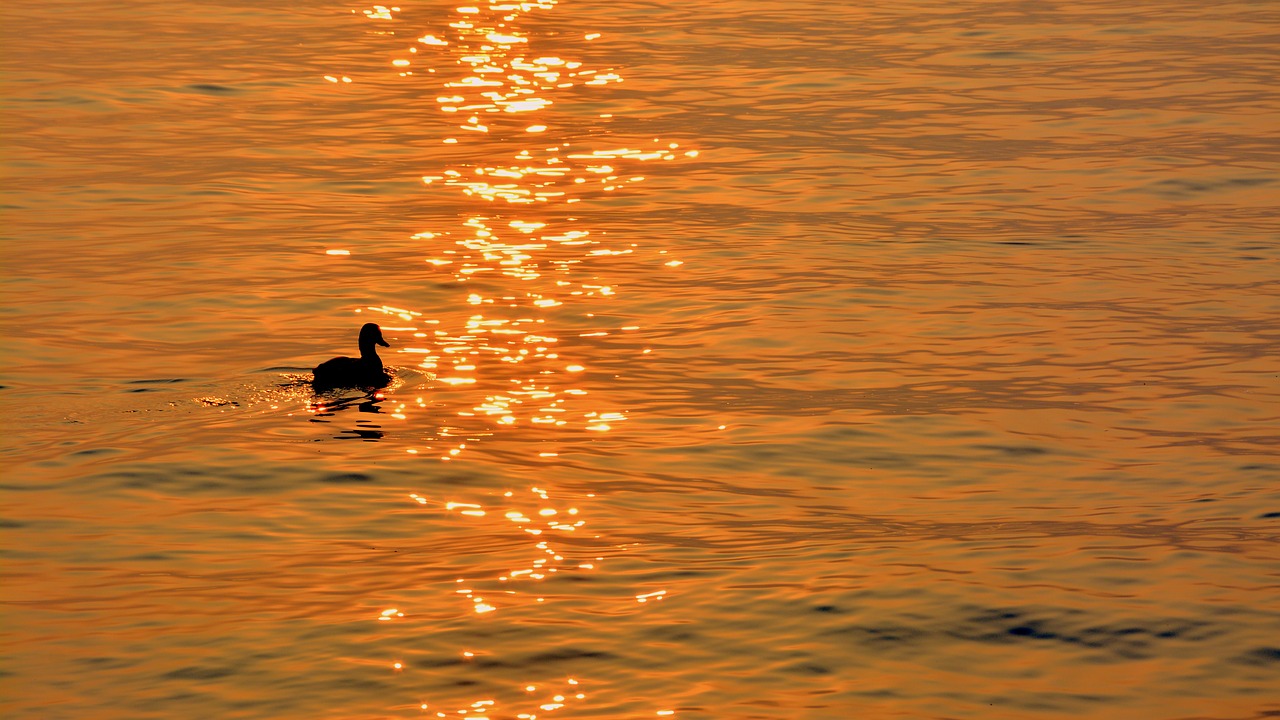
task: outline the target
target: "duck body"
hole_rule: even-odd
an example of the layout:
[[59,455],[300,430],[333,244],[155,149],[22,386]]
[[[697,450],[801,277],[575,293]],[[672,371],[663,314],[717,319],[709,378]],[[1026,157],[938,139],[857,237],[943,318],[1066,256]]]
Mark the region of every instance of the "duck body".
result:
[[317,389],[329,389],[346,387],[377,388],[383,387],[390,382],[390,376],[385,370],[381,360],[376,351],[376,346],[390,347],[383,337],[379,325],[367,322],[361,329],[359,337],[359,348],[361,353],[359,358],[337,357],[324,362],[314,368],[312,386]]
[[384,370],[380,360],[370,362],[365,357],[353,358],[342,356],[333,358],[317,366],[313,371],[314,377],[312,385],[319,388],[360,387],[384,387],[391,378]]

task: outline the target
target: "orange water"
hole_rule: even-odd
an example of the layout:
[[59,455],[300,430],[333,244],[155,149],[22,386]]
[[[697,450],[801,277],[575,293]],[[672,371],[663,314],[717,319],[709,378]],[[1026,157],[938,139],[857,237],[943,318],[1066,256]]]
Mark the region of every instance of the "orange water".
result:
[[[193,6],[88,1],[5,7],[4,44],[4,564],[0,710],[12,718],[1259,718],[1280,712],[1278,288],[1276,14],[1269,3],[820,3],[740,2],[276,7],[230,0]],[[380,395],[310,393],[309,367],[354,348],[359,325],[381,323],[397,380]]]

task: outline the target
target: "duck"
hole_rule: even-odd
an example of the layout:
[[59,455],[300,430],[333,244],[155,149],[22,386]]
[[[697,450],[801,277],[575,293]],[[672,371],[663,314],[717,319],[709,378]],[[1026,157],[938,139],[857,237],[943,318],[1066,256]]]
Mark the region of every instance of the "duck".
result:
[[376,351],[376,346],[390,347],[383,337],[380,327],[374,323],[367,323],[361,327],[358,340],[360,355],[358,359],[346,357],[335,357],[320,364],[313,369],[314,376],[312,384],[315,389],[329,389],[346,387],[379,388],[386,386],[391,378],[384,369],[383,364]]

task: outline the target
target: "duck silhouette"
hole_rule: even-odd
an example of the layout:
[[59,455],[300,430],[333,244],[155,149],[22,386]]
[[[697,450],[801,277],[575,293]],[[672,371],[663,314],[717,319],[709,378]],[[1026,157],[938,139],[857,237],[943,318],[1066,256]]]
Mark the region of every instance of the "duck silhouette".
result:
[[360,330],[358,342],[361,357],[357,359],[346,357],[337,357],[324,362],[314,368],[312,386],[317,389],[330,389],[346,387],[377,388],[383,387],[390,382],[390,377],[385,371],[381,360],[376,351],[376,346],[391,347],[383,338],[380,327],[374,323],[366,323]]

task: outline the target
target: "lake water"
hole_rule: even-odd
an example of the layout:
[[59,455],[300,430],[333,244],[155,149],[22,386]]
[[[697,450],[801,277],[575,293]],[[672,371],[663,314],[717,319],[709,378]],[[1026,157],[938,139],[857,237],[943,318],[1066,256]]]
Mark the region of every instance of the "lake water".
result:
[[[275,6],[231,0],[191,5],[52,1],[4,8],[4,122],[3,655],[0,708],[7,718],[986,718],[1246,719],[1280,714],[1280,257],[1277,8],[1272,2],[907,2],[835,4],[776,0]],[[310,392],[309,368],[332,355],[351,354],[362,322],[382,324],[396,380],[379,394]]]

